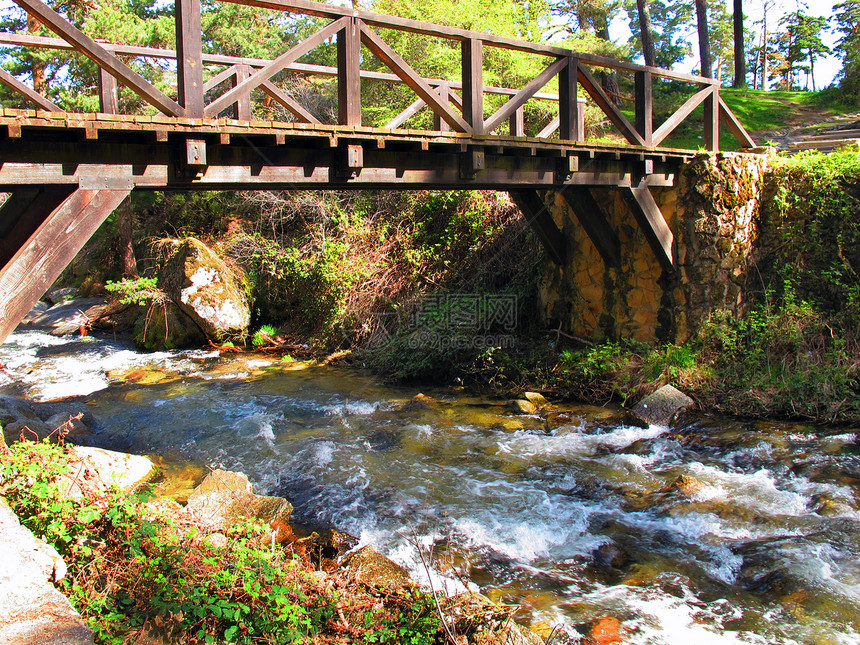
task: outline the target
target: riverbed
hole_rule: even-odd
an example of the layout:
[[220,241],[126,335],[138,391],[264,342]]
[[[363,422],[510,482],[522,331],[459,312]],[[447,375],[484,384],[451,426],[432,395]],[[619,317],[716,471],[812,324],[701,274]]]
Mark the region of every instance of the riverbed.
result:
[[[56,337],[37,331],[18,330],[0,348],[0,393],[45,400],[84,395],[94,418],[93,433],[77,438],[80,442],[157,457],[173,480],[166,483],[177,496],[193,478],[217,467],[247,472],[258,493],[286,496],[295,506],[294,519],[308,530],[331,527],[347,532],[407,567],[419,581],[453,592],[468,585],[498,600],[523,605],[517,619],[547,633],[557,625],[555,643],[576,642],[575,626],[608,614],[620,620],[628,642],[647,645],[768,644],[860,644],[860,457],[856,429],[701,417],[684,428],[629,426],[618,408],[554,403],[539,416],[514,412],[502,400],[461,389],[441,387],[393,387],[360,370],[309,364],[264,354],[222,354],[216,351],[183,351],[142,354],[116,339]],[[422,565],[419,548],[433,555],[433,571]],[[552,412],[563,415],[548,425],[544,418]]]

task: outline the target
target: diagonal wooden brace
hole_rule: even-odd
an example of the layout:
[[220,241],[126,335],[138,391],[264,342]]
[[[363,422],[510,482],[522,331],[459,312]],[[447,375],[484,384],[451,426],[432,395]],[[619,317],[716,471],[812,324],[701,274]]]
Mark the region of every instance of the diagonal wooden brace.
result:
[[566,248],[564,236],[555,223],[546,204],[536,190],[523,189],[525,190],[510,191],[511,198],[521,211],[532,229],[541,241],[547,253],[554,263],[560,265],[564,263],[566,256]]
[[44,220],[0,270],[0,342],[3,342],[46,291],[104,221],[131,191],[131,182],[126,187],[115,189],[91,189],[79,188],[66,197],[45,216]]
[[643,231],[648,242],[664,270],[675,271],[674,258],[674,236],[647,185],[644,181],[635,187],[623,187],[619,188],[626,204]]

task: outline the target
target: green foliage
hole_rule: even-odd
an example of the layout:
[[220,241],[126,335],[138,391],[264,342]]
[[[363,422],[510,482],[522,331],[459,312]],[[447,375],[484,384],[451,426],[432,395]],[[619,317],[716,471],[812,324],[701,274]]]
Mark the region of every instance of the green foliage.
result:
[[105,289],[116,297],[121,304],[134,304],[143,306],[163,297],[163,292],[157,287],[157,278],[140,277],[138,278],[121,280],[116,282],[110,281],[105,284]]
[[260,329],[255,332],[252,337],[252,345],[255,347],[259,347],[270,344],[277,335],[278,332],[276,328],[270,325],[263,325]]
[[246,523],[228,530],[229,549],[208,548],[198,535],[163,518],[156,522],[152,518],[155,511],[144,506],[151,493],[126,494],[116,491],[74,499],[64,496],[71,464],[66,449],[55,444],[20,441],[10,447],[0,465],[0,492],[25,525],[53,545],[66,560],[70,571],[61,584],[96,632],[99,642],[120,645],[145,624],[189,643],[301,643],[324,626],[333,613],[331,598],[313,585],[312,580],[280,552],[271,552],[265,545],[264,528]]

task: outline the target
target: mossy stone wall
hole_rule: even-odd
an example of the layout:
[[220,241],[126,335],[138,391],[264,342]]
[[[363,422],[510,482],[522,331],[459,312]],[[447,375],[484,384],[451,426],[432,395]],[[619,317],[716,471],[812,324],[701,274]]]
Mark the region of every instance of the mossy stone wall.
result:
[[550,192],[544,197],[568,244],[568,259],[562,267],[547,260],[539,293],[541,316],[545,325],[582,337],[628,338],[647,343],[685,342],[715,308],[738,310],[746,305],[745,285],[750,282],[751,254],[756,237],[755,223],[762,197],[762,177],[769,160],[760,155],[720,154],[696,156],[682,167],[674,188],[656,188],[651,190],[676,239],[676,271],[664,271],[617,188],[593,189],[593,194],[619,238],[621,249],[621,268],[608,267],[560,195]]

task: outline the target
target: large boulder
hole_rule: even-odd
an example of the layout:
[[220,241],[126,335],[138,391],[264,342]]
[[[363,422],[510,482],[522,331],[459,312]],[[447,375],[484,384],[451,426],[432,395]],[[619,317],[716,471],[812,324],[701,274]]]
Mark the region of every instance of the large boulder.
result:
[[0,552],[4,556],[0,560],[0,643],[7,645],[93,645],[93,634],[67,599],[49,582],[61,579],[65,573],[65,563],[53,548],[37,538],[23,526],[4,500],[0,497]]
[[223,260],[211,249],[197,239],[190,238],[172,241],[173,249],[159,275],[159,286],[167,295],[200,329],[207,338],[220,343],[245,338],[250,324],[250,306],[245,282],[242,275]]

